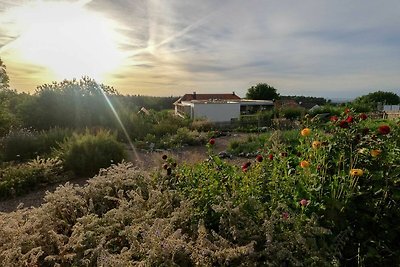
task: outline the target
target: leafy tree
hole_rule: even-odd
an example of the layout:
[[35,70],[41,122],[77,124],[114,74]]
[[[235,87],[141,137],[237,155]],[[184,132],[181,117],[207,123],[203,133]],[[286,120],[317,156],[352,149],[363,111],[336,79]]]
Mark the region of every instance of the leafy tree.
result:
[[0,90],[4,89],[8,89],[9,87],[9,78],[6,72],[6,67],[0,57]]
[[279,94],[277,93],[277,89],[265,83],[260,83],[248,89],[246,96],[247,99],[262,100],[270,100],[277,99],[279,98]]
[[55,127],[80,128],[99,126],[104,127],[111,128],[115,126],[115,119],[105,95],[112,101],[112,97],[117,96],[118,92],[113,88],[105,85],[99,84],[86,76],[79,80],[65,80],[61,82],[55,82],[51,84],[45,84],[37,87],[36,91],[33,97],[27,101],[20,107],[22,119],[26,127],[31,126],[39,130]]
[[376,91],[360,97],[356,98],[353,102],[353,104],[358,105],[364,105],[369,106],[376,107],[376,104],[380,102],[380,103],[390,105],[395,105],[400,103],[400,97],[396,94],[392,92]]

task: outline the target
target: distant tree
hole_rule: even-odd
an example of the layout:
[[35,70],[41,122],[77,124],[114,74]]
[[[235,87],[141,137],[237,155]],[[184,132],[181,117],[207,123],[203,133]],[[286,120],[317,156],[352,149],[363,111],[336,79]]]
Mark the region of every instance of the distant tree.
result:
[[38,86],[36,90],[36,94],[40,94],[46,91],[54,91],[61,92],[64,94],[68,94],[72,93],[76,96],[93,96],[102,95],[104,91],[104,93],[108,95],[118,95],[117,90],[112,87],[103,84],[99,84],[94,80],[86,76],[77,81],[76,79],[70,80],[65,80],[61,82],[54,82],[50,84],[46,84]]
[[353,102],[354,105],[360,105],[369,106],[372,108],[376,108],[376,104],[379,103],[390,105],[396,105],[400,103],[400,97],[396,94],[392,92],[376,91],[360,97],[356,98]]
[[0,90],[4,89],[8,89],[9,87],[9,78],[6,72],[6,67],[0,57]]
[[260,83],[248,89],[246,96],[247,99],[262,100],[270,100],[277,99],[279,98],[279,94],[277,93],[277,89],[265,83]]
[[280,96],[280,99],[283,100],[294,100],[298,103],[309,103],[316,104],[321,106],[327,104],[328,102],[325,98],[321,97],[302,96]]

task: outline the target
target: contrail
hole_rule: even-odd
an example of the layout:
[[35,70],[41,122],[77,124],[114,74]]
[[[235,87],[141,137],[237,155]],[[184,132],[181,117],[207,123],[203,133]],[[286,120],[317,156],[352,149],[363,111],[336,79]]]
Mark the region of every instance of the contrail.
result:
[[158,48],[175,40],[176,39],[181,37],[185,35],[192,30],[202,25],[212,16],[219,11],[217,10],[215,11],[187,26],[181,30],[175,33],[156,44],[148,46],[145,48],[137,50],[130,55],[131,56],[135,56],[142,53],[146,53],[150,51],[151,49]]

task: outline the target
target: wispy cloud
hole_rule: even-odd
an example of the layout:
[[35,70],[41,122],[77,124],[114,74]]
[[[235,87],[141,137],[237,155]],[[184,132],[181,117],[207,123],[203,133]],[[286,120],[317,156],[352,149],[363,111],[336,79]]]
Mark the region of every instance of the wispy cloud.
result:
[[[120,34],[124,36],[119,45],[127,56],[125,65],[116,72],[109,75],[107,82],[124,93],[137,94],[179,95],[196,90],[200,92],[226,92],[235,91],[243,96],[248,87],[259,82],[266,82],[271,84],[284,94],[320,95],[334,98],[339,93],[352,97],[375,90],[389,90],[399,93],[400,73],[400,2],[396,0],[388,0],[384,2],[360,0],[348,1],[343,0],[331,1],[306,0],[301,2],[252,0],[248,1],[219,1],[215,0],[195,1],[173,0],[169,1],[157,0],[114,1],[100,0],[82,0],[78,2],[91,10],[99,13],[116,22]],[[0,35],[0,46],[5,45],[14,38],[12,34],[2,31]],[[11,1],[0,1],[0,12],[6,11],[7,6],[14,5]],[[20,76],[13,76],[14,80]]]

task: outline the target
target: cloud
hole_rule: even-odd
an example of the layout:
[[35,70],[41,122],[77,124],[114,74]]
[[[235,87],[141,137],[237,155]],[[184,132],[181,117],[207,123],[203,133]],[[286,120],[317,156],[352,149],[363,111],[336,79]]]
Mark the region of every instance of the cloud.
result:
[[[119,33],[125,37],[118,46],[128,55],[126,64],[116,72],[109,75],[109,83],[124,93],[136,94],[180,95],[194,90],[201,92],[229,92],[234,90],[243,96],[248,87],[259,82],[266,82],[272,84],[283,94],[314,95],[333,97],[340,93],[352,97],[375,90],[397,90],[400,83],[400,2],[396,0],[386,0],[385,4],[375,1],[355,0],[350,2],[345,0],[331,1],[306,0],[301,2],[252,0],[248,1],[221,1],[213,0],[195,1],[173,0],[169,1],[157,0],[114,1],[100,0],[82,1],[86,8],[102,14],[117,23]],[[0,46],[10,40],[0,33]]]

